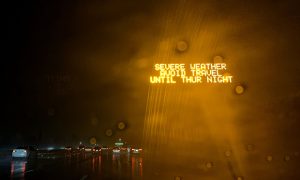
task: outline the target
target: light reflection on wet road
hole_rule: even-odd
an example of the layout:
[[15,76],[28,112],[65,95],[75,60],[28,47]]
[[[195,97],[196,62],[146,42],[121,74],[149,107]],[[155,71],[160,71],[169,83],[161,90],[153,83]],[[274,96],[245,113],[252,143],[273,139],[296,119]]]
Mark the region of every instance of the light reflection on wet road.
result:
[[23,179],[24,179],[26,170],[26,167],[27,161],[23,160],[13,160],[11,161],[10,176],[13,177]]
[[[233,152],[224,154],[220,159],[216,158],[200,158],[195,155],[192,158],[186,157],[184,161],[177,159],[169,153],[165,153],[158,157],[146,153],[142,154],[119,153],[103,152],[98,154],[86,153],[76,153],[54,152],[56,153],[40,154],[36,159],[22,160],[12,160],[9,155],[0,158],[0,180],[5,179],[20,179],[24,180],[49,179],[71,179],[86,180],[90,179],[121,180],[139,179],[148,180],[158,180],[173,179],[177,177],[183,177],[183,179],[189,179],[230,180],[234,180],[241,178],[246,180],[251,178],[242,174],[238,171],[238,167]],[[246,156],[252,161],[244,165],[255,167],[250,173],[254,175],[260,172],[261,179],[278,179],[279,176],[282,179],[296,179],[293,177],[299,177],[299,161],[298,154],[281,156],[278,154],[272,154],[271,158],[255,151],[253,151]],[[169,159],[164,159],[163,156]]]
[[14,160],[7,157],[5,161],[1,161],[0,166],[0,179],[74,179],[141,179],[143,175],[143,159],[141,155],[135,155],[128,153],[121,153],[103,152],[99,154],[83,153],[65,153],[67,154],[57,153],[39,157],[35,159],[23,160]]

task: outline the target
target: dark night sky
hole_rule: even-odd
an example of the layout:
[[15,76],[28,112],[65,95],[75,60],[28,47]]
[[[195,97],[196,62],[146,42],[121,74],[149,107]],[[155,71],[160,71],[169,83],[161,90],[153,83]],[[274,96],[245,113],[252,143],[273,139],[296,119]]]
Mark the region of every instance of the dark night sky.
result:
[[[68,1],[20,1],[10,5],[7,14],[8,23],[6,27],[8,31],[5,35],[5,55],[3,68],[4,112],[1,122],[0,144],[27,142],[58,143],[83,140],[93,136],[105,143],[111,142],[111,138],[105,137],[105,129],[110,128],[114,129],[118,121],[128,122],[128,130],[116,133],[114,137],[124,137],[134,143],[139,143],[144,122],[148,90],[148,79],[154,61],[150,59],[154,56],[160,43],[165,40],[188,39],[191,47],[190,53],[206,50],[206,43],[193,41],[193,33],[199,33],[207,43],[216,43],[216,47],[208,48],[207,54],[220,53],[232,58],[231,66],[239,81],[249,83],[249,96],[245,96],[242,102],[231,102],[241,104],[239,112],[250,113],[256,112],[246,105],[264,106],[264,103],[271,104],[271,111],[275,112],[279,109],[290,107],[290,112],[295,113],[299,105],[299,52],[300,12],[296,1],[231,1],[163,1],[118,0]],[[294,119],[299,118],[299,113],[292,115]],[[198,107],[192,100],[191,107]],[[179,14],[185,11],[193,14]],[[257,119],[265,116],[257,114]],[[203,53],[200,57],[210,56]],[[195,22],[190,28],[190,21]],[[223,30],[222,22],[227,29]],[[283,108],[281,101],[286,103]]]
[[[4,126],[1,139],[3,143],[16,140],[25,141],[45,137],[45,141],[52,139],[59,139],[63,137],[69,140],[71,136],[77,139],[85,139],[90,136],[103,137],[105,129],[110,128],[114,129],[117,121],[126,121],[130,127],[141,128],[143,123],[145,105],[147,89],[147,79],[143,84],[139,84],[141,92],[133,92],[135,84],[131,83],[132,79],[128,65],[133,64],[132,59],[148,56],[150,52],[142,52],[141,47],[152,46],[155,40],[149,38],[158,31],[155,22],[155,14],[158,10],[157,3],[153,2],[95,1],[84,2],[80,1],[22,1],[12,5],[13,8],[9,11],[8,24],[8,43],[7,47],[9,60],[6,61],[5,78],[7,85],[5,113],[7,120],[3,121]],[[128,121],[130,115],[122,108],[133,103],[139,101],[137,116],[141,121],[132,126]],[[154,24],[150,29],[145,26],[145,20]],[[97,124],[90,123],[92,118],[97,118]]]

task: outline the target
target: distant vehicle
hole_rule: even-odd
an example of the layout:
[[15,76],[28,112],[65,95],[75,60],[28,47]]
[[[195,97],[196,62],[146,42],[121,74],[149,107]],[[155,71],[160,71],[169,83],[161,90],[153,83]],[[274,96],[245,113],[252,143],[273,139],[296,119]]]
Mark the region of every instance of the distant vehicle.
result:
[[36,157],[37,153],[37,149],[33,146],[19,146],[21,147],[17,147],[16,149],[13,149],[12,154],[12,158],[24,158],[26,159],[30,157]]
[[85,146],[83,145],[79,145],[78,150],[81,151],[85,151]]
[[130,153],[131,149],[130,147],[127,147],[127,152]]
[[91,147],[85,147],[84,151],[85,149],[85,152],[92,152],[93,148]]
[[109,147],[105,146],[104,146],[100,149],[103,150],[109,150]]
[[114,147],[116,148],[113,148],[112,152],[113,150],[113,153],[120,153],[120,148],[118,147]]
[[70,146],[66,146],[64,149],[67,151],[71,151],[72,149],[72,147]]
[[98,146],[97,146],[92,149],[93,153],[96,153],[101,152],[101,148]]
[[130,152],[137,154],[142,152],[142,149],[140,148],[132,148],[132,151]]
[[121,147],[120,150],[123,151],[127,151],[127,148],[125,147]]
[[120,148],[121,152],[125,152],[130,153],[131,152],[131,148],[129,147],[122,147]]

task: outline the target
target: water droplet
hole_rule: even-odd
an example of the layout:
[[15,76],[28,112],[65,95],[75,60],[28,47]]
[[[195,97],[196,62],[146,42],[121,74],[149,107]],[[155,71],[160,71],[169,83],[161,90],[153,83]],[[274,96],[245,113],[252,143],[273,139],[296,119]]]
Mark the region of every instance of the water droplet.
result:
[[183,178],[179,176],[175,176],[174,179],[175,180],[182,180]]
[[123,122],[119,122],[118,125],[117,125],[119,130],[124,130],[126,128],[126,124]]
[[211,162],[207,162],[206,165],[207,168],[212,168],[213,167],[213,163]]
[[246,147],[247,151],[254,151],[254,145],[252,144],[248,144]]
[[285,155],[284,159],[285,161],[289,161],[290,160],[290,156],[289,155]]
[[245,90],[244,86],[242,85],[237,85],[235,88],[235,93],[239,95],[243,94]]
[[96,117],[92,117],[91,119],[91,123],[94,127],[95,126],[98,124],[98,119]]
[[107,137],[108,135],[108,137],[112,136],[113,132],[112,129],[107,129],[105,133]]
[[223,63],[224,61],[223,62],[223,57],[221,56],[215,56],[213,59],[213,63]]
[[245,179],[241,176],[237,176],[236,179],[237,180],[243,180]]
[[274,159],[273,158],[271,155],[268,155],[266,158],[267,161],[270,162]]
[[90,144],[96,144],[97,141],[95,137],[91,137],[93,138],[90,138]]
[[225,155],[226,157],[230,157],[231,155],[232,154],[230,150],[226,150],[228,151],[225,151]]
[[187,50],[188,46],[187,42],[185,41],[179,41],[176,45],[176,49],[181,52],[183,52]]

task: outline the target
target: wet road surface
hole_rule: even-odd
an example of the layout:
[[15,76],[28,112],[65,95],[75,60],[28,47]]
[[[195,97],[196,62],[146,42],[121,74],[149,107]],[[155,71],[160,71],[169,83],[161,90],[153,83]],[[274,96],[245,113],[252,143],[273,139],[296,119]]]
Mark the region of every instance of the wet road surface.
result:
[[87,179],[141,179],[143,175],[143,160],[142,155],[137,154],[105,152],[95,154],[89,153],[74,153],[57,152],[53,153],[39,153],[37,157],[26,160],[18,159],[13,159],[9,156],[2,157],[0,163],[1,179],[78,179],[82,180]]
[[136,154],[124,152],[118,153],[114,153],[110,151],[105,151],[96,154],[90,153],[85,153],[58,151],[52,152],[39,152],[37,157],[26,160],[20,160],[12,159],[9,153],[0,157],[0,179],[21,179],[25,180],[38,179],[71,179],[86,180],[90,179],[119,180],[136,179],[151,180],[155,179],[160,180],[172,179],[181,180],[193,180],[197,179],[210,180],[236,180],[259,179],[270,179],[279,180],[294,179],[300,176],[298,168],[299,166],[299,153],[283,156],[275,154],[266,156],[260,153],[254,151],[247,152],[248,161],[242,165],[247,169],[247,174],[242,173],[236,161],[237,156],[234,155],[232,151],[227,151],[221,156],[207,156],[207,158],[201,157],[201,153],[195,154],[191,157],[186,157],[182,159],[178,156],[173,155],[169,152],[165,153],[161,153],[157,156],[144,153]]

